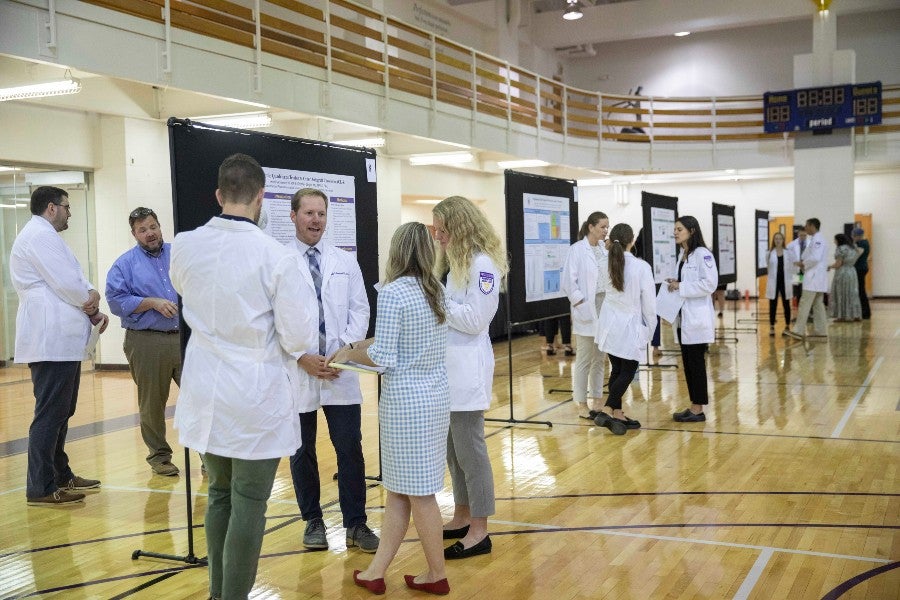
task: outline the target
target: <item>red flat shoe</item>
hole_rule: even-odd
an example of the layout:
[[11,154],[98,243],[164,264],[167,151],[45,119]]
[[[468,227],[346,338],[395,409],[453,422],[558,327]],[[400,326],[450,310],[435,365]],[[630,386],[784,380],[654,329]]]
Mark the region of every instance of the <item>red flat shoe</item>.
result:
[[367,580],[359,579],[358,576],[361,572],[360,570],[354,570],[353,577],[354,583],[358,586],[365,588],[376,595],[380,595],[384,594],[386,590],[386,586],[384,578],[381,578],[373,580]]
[[434,582],[424,583],[418,583],[414,582],[415,576],[411,575],[404,575],[404,577],[406,584],[409,588],[437,595],[448,595],[450,591],[449,581],[445,578]]

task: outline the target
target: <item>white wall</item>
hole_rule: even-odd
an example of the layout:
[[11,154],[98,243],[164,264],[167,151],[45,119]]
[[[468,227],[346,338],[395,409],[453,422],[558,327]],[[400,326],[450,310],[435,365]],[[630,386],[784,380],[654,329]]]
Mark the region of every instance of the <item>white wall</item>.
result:
[[[679,215],[691,215],[698,219],[707,245],[712,246],[712,227],[711,204],[716,203],[735,206],[738,260],[738,289],[756,293],[755,262],[755,210],[769,211],[771,217],[793,215],[794,184],[792,179],[778,179],[729,182],[671,183],[628,187],[625,194],[629,204],[623,206],[617,204],[612,186],[579,188],[579,222],[583,221],[592,211],[599,210],[609,215],[611,223],[627,222],[637,231],[642,225],[641,190],[679,198]],[[873,231],[867,233],[872,245],[870,264],[873,280],[873,296],[900,296],[900,280],[894,258],[900,254],[900,237],[894,234],[900,226],[900,211],[895,209],[900,199],[900,173],[857,175],[855,180],[856,196],[856,212],[873,214]],[[838,231],[822,231],[830,242]],[[804,219],[818,215],[797,215]]]
[[[635,40],[596,45],[597,57],[568,60],[565,82],[574,86],[611,93],[625,93],[631,88],[642,85],[644,95],[669,96],[715,96],[758,95],[763,92],[793,88],[793,56],[812,51],[812,19],[723,31],[699,32],[683,38],[670,37]],[[896,50],[900,45],[900,10],[857,14],[839,17],[837,24],[837,49],[853,49],[856,54],[856,82],[880,80],[886,84],[900,83],[900,65]]]

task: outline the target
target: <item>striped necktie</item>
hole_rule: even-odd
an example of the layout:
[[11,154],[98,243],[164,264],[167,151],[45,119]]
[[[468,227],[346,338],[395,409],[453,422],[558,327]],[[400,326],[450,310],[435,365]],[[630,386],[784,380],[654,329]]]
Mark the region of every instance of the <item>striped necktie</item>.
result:
[[319,263],[317,256],[318,252],[318,248],[312,247],[307,250],[306,255],[310,271],[315,287],[318,303],[318,324],[319,354],[324,356],[326,349],[326,334],[323,303],[322,298],[322,276]]

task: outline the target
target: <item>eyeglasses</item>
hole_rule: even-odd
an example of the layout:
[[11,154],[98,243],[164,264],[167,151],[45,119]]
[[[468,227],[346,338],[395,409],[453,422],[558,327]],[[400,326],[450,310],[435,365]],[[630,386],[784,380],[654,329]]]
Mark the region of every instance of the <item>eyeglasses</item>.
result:
[[155,213],[152,209],[143,207],[139,207],[130,213],[129,218],[133,220],[142,218],[148,216],[152,216],[156,217]]
[[61,208],[66,208],[64,209],[68,212],[67,213],[71,214],[70,204],[54,203],[55,204]]

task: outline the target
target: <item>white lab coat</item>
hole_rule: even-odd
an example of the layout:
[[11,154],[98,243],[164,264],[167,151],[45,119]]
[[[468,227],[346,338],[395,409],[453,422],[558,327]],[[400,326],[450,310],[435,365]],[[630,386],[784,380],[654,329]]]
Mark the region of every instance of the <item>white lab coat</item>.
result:
[[[319,260],[322,277],[322,294],[326,333],[326,356],[330,356],[346,343],[364,340],[369,325],[370,309],[360,268],[353,254],[320,241],[317,245],[320,251]],[[321,405],[346,405],[362,403],[358,373],[346,370],[342,371],[337,379],[329,381],[310,376],[305,370],[297,366],[300,412],[316,411]],[[304,284],[302,297],[297,301],[312,312],[315,325],[318,326],[318,309],[315,287],[308,265],[308,258],[304,255],[310,247],[295,238],[293,247],[299,253]],[[312,354],[318,354],[318,333],[311,344],[305,351]]]
[[606,295],[598,319],[595,341],[601,351],[623,359],[639,361],[645,358],[647,345],[651,340],[656,324],[656,293],[652,270],[648,263],[635,257],[629,252],[625,252],[624,282],[623,291],[616,290],[611,284],[607,287]]
[[[570,301],[571,307],[572,332],[577,335],[594,336],[597,328],[596,292],[605,292],[609,276],[603,276],[603,281],[599,281],[598,266],[594,251],[585,237],[571,246],[568,250],[563,267],[561,287]],[[600,244],[601,263],[600,270],[605,274],[607,270],[608,251]]]
[[39,215],[34,215],[24,226],[12,244],[10,259],[10,273],[13,286],[20,298],[16,318],[15,363],[25,363],[47,361],[81,361],[86,359],[86,346],[90,336],[91,325],[81,306],[89,299],[89,290],[94,289],[85,277],[77,259],[50,222]]
[[295,360],[291,354],[307,349],[317,332],[317,316],[314,322],[310,307],[297,303],[305,287],[298,254],[264,233],[253,223],[214,217],[204,226],[177,235],[172,245],[170,280],[183,301],[183,317],[192,330],[186,353],[175,419],[181,445],[233,459],[261,460],[293,455],[301,443]]
[[[771,300],[776,298],[777,274],[778,257],[774,249],[770,249],[767,254],[767,259],[768,273],[765,294],[767,298]],[[796,269],[793,258],[793,254],[786,246],[783,252],[783,276],[785,296],[789,300],[792,296],[792,276]]]
[[829,288],[827,267],[829,258],[827,245],[821,232],[807,237],[807,246],[801,257],[804,269],[803,286],[804,291],[821,292],[828,292]]
[[447,340],[447,370],[452,412],[488,410],[491,404],[494,363],[493,350],[488,332],[489,326],[498,308],[500,285],[500,273],[493,261],[485,254],[477,254],[473,258],[469,273],[469,284],[464,286],[450,275],[447,282],[446,291],[448,333]]
[[[715,343],[715,319],[711,294],[715,291],[718,284],[718,270],[712,254],[706,247],[697,247],[687,258],[682,270],[678,294],[685,299],[681,309],[673,324],[676,342],[678,338],[676,328],[681,327],[681,344],[692,344]],[[683,251],[679,247],[679,261]]]

